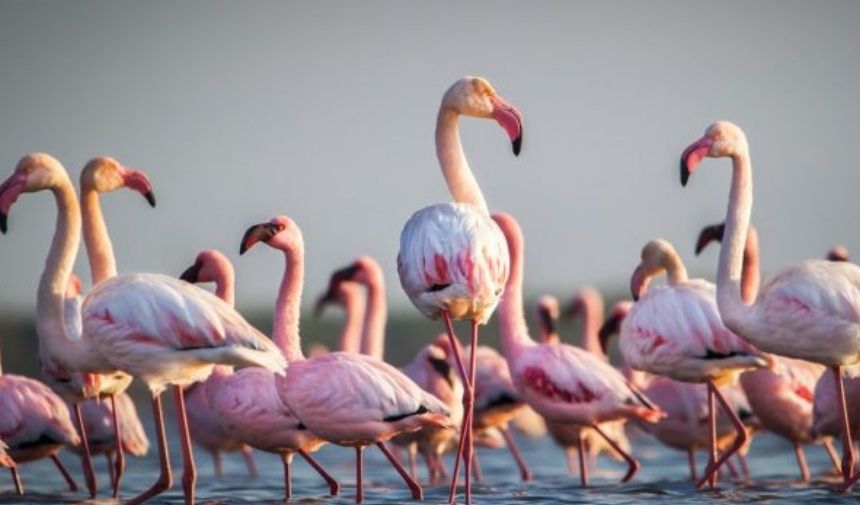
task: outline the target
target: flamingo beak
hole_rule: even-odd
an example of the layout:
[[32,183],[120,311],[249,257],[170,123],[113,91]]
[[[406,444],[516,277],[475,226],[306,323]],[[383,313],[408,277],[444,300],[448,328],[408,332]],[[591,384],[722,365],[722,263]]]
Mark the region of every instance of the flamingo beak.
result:
[[694,171],[697,165],[708,153],[713,142],[709,137],[702,137],[684,150],[681,156],[680,165],[680,174],[682,186],[686,186],[690,176]]
[[147,201],[152,208],[156,207],[156,201],[151,184],[148,178],[143,172],[138,170],[126,169],[122,176],[124,185],[129,188],[139,192]]
[[640,264],[634,271],[631,277],[630,286],[632,296],[634,301],[638,301],[640,297],[646,290],[649,278],[645,274],[644,268]]
[[546,335],[552,335],[557,333],[557,326],[556,321],[545,307],[539,307],[538,314],[541,324],[544,328]]
[[337,298],[331,290],[329,290],[318,298],[314,306],[313,312],[313,316],[318,319],[322,314],[326,306],[337,302]]
[[721,241],[724,233],[724,223],[720,223],[702,228],[695,247],[695,253],[697,256],[713,241]]
[[827,258],[829,261],[846,262],[850,260],[850,256],[848,250],[843,246],[834,246],[828,253]]
[[614,314],[607,318],[598,333],[599,343],[604,354],[607,354],[608,342],[611,337],[619,331],[620,324],[623,318],[616,314]]
[[268,222],[251,226],[251,227],[247,229],[243,237],[240,247],[240,255],[243,254],[257,243],[260,242],[268,242],[278,231],[276,225]]
[[452,387],[454,386],[454,380],[452,372],[452,368],[449,362],[445,359],[437,358],[431,356],[427,358],[429,363],[438,374]]
[[521,150],[523,134],[523,124],[522,115],[514,106],[498,95],[493,95],[489,98],[493,106],[493,117],[507,133],[511,141],[514,155],[518,156]]
[[8,215],[12,206],[15,202],[20,194],[24,191],[27,180],[27,174],[15,172],[6,180],[0,186],[0,233],[5,234],[7,231],[7,223]]
[[178,277],[182,280],[193,284],[198,282],[200,272],[202,268],[202,263],[198,261],[189,267]]

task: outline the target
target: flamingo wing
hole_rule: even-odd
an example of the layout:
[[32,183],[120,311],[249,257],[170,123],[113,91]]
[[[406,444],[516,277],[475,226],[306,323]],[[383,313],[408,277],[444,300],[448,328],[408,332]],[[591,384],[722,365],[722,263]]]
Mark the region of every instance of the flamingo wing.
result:
[[14,448],[45,439],[59,443],[74,445],[79,444],[79,439],[72,424],[68,409],[63,401],[45,385],[35,380],[20,376],[6,375],[0,377],[0,437]]

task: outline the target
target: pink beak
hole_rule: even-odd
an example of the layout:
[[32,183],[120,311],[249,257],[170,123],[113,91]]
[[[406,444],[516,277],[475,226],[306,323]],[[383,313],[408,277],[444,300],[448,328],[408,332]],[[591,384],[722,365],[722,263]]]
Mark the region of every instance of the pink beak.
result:
[[523,133],[522,115],[514,106],[498,95],[490,97],[490,100],[493,105],[493,117],[507,133],[512,143],[513,153],[518,156],[521,149]]
[[694,171],[697,165],[707,154],[713,142],[707,137],[702,137],[685,149],[681,156],[680,165],[681,183],[685,187],[690,176]]
[[123,175],[123,181],[125,186],[139,192],[147,201],[152,207],[156,207],[156,202],[150,181],[142,171],[130,169],[126,169]]
[[7,230],[7,220],[8,214],[12,206],[23,191],[26,185],[27,177],[26,173],[21,173],[15,172],[5,181],[0,186],[0,233],[6,234]]
[[634,301],[638,301],[641,296],[646,290],[650,277],[647,278],[641,265],[634,270],[634,272],[631,277],[630,286],[632,296]]

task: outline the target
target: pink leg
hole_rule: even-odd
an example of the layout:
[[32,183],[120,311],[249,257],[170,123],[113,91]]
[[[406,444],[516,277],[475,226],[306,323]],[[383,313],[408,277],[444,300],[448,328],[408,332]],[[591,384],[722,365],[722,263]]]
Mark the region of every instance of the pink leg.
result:
[[283,453],[281,454],[284,472],[285,501],[289,501],[292,496],[291,479],[291,465],[293,457],[293,453]]
[[834,375],[841,421],[843,429],[842,437],[843,445],[843,456],[841,468],[844,482],[846,485],[853,474],[854,466],[854,457],[853,444],[844,393],[844,388],[841,373],[841,367],[837,365],[832,367],[832,371]]
[[507,426],[499,428],[499,429],[520,471],[522,480],[525,481],[529,481],[533,478],[533,474],[525,462]]
[[248,472],[249,476],[254,477],[258,477],[258,471],[252,451],[251,447],[247,445],[243,445],[241,450]]
[[637,460],[629,454],[621,449],[621,447],[613,440],[608,436],[605,433],[597,424],[591,426],[601,437],[605,439],[616,452],[622,456],[628,464],[628,471],[622,479],[622,483],[628,482],[638,471],[640,466]]
[[691,481],[695,483],[697,479],[696,461],[695,448],[690,446],[687,451],[689,468],[690,470],[690,475]]
[[17,465],[14,465],[9,468],[16,492],[19,495],[23,495],[24,491],[23,487],[18,470]]
[[832,439],[826,439],[821,443],[827,453],[830,460],[837,474],[837,475],[841,475],[841,465],[838,456],[832,443]]
[[68,486],[70,491],[74,492],[78,491],[78,486],[68,471],[62,463],[56,454],[52,454],[51,458],[55,465],[58,469],[65,480]]
[[161,470],[159,478],[148,490],[128,501],[125,505],[139,505],[158,495],[172,486],[172,476],[166,437],[164,425],[163,412],[160,395],[153,397],[152,402],[160,461],[160,466]]
[[809,472],[804,452],[802,447],[799,443],[795,442],[794,445],[794,449],[796,457],[801,474],[801,482],[809,482]]
[[297,452],[326,482],[329,486],[330,490],[330,495],[335,496],[339,495],[340,485],[337,480],[332,477],[311,455],[301,448]]
[[737,470],[735,466],[732,462],[730,458],[725,461],[725,466],[728,470],[730,477],[735,480],[740,478],[740,474]]
[[723,453],[712,467],[707,468],[705,474],[705,478],[698,483],[697,487],[702,487],[708,478],[716,474],[720,467],[741,448],[747,443],[748,438],[748,434],[744,425],[733,410],[730,405],[717,388],[712,381],[708,381],[708,386],[710,390],[719,402],[723,410],[736,428],[737,435],[731,447],[725,451]]
[[222,459],[220,451],[216,449],[216,450],[211,451],[212,462],[213,462],[214,475],[216,479],[221,479],[223,476],[223,470]]
[[578,450],[570,447],[565,448],[565,453],[567,460],[569,473],[572,475],[577,473],[579,468],[578,457]]
[[110,452],[106,452],[105,455],[106,464],[109,472],[109,477],[112,484],[115,480],[115,472],[114,463]]
[[[708,469],[714,465],[717,459],[717,447],[716,424],[716,401],[715,396],[710,386],[706,385],[707,391],[709,423],[709,456],[705,471],[708,475]],[[711,489],[714,489],[716,484],[716,471],[708,479],[708,483]]]
[[126,465],[122,442],[120,422],[115,398],[115,394],[110,396],[116,446],[116,455],[114,477],[112,477],[113,495],[115,499],[119,498],[119,492],[120,482],[124,473]]
[[437,471],[439,475],[440,479],[447,480],[450,476],[446,468],[442,455],[437,453],[434,456]]
[[428,481],[431,486],[435,485],[438,476],[437,475],[436,463],[432,455],[431,449],[429,447],[425,447],[422,453],[423,458],[428,472]]
[[480,465],[477,451],[474,451],[472,458],[472,474],[475,482],[482,482],[484,477]]
[[76,403],[74,408],[76,413],[77,419],[76,427],[81,440],[81,457],[85,483],[90,494],[90,498],[95,498],[97,493],[97,485],[91,453],[87,435],[83,422],[80,403]]
[[736,455],[736,459],[738,460],[741,470],[742,475],[745,480],[749,480],[751,476],[746,456],[739,452]]
[[363,451],[364,447],[356,447],[356,503],[363,503],[364,499],[363,486]]
[[418,500],[423,500],[423,491],[420,485],[414,480],[397,460],[391,452],[383,442],[377,442],[376,444],[383,453],[395,468],[410,489],[413,499]]
[[584,488],[588,486],[588,465],[586,459],[586,450],[584,438],[581,430],[580,430],[577,441],[577,450],[579,458],[579,469],[581,485]]
[[182,481],[185,500],[186,505],[193,505],[195,501],[196,470],[193,455],[184,398],[184,392],[180,386],[173,386],[179,424],[183,463],[183,472]]
[[[473,398],[472,389],[472,384],[469,380],[470,376],[467,372],[462,360],[460,343],[454,331],[450,315],[446,310],[442,314],[454,357],[455,362],[463,384],[464,390],[463,402],[464,410],[464,416],[462,422],[458,447],[454,462],[451,487],[449,493],[449,504],[453,504],[455,500],[461,460],[464,457],[465,447],[471,431]],[[469,479],[468,470],[467,472],[467,479]]]
[[417,473],[417,443],[412,441],[407,448],[408,454],[410,475],[414,480],[418,480]]

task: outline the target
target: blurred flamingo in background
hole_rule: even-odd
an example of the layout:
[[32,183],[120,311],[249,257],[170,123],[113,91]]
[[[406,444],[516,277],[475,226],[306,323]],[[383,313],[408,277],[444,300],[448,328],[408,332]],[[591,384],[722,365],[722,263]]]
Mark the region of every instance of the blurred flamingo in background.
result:
[[273,333],[273,337],[290,364],[290,370],[286,377],[276,379],[276,385],[281,399],[307,430],[332,443],[356,448],[357,502],[363,502],[363,472],[362,455],[364,447],[375,444],[390,461],[409,487],[413,498],[420,499],[423,495],[421,487],[397,461],[384,442],[402,432],[416,431],[427,426],[449,427],[448,410],[441,401],[422,390],[400,371],[380,360],[367,355],[335,352],[308,359],[302,354],[299,330],[300,303],[304,279],[304,244],[300,228],[287,216],[277,216],[268,222],[252,226],[245,232],[240,249],[242,254],[260,241],[283,252],[286,260],[286,271],[278,294]]
[[343,307],[344,317],[338,342],[337,350],[343,352],[356,353],[360,351],[362,330],[365,313],[366,302],[362,287],[356,282],[343,281],[337,283],[333,291],[331,285],[327,291],[318,298],[314,306],[314,315],[319,318],[327,305],[337,305]]
[[0,231],[5,231],[6,216],[20,194],[48,190],[53,193],[58,207],[58,220],[37,295],[37,328],[46,353],[56,359],[59,366],[67,370],[111,375],[121,371],[142,379],[152,392],[162,474],[151,488],[128,503],[137,504],[149,499],[171,486],[172,480],[160,399],[161,391],[173,384],[177,405],[184,464],[183,484],[186,503],[193,503],[196,477],[181,387],[206,378],[215,364],[267,367],[275,371],[284,371],[285,363],[275,347],[227,304],[206,291],[173,278],[156,274],[137,274],[117,276],[101,282],[90,291],[82,303],[82,335],[74,340],[67,334],[64,317],[67,285],[80,240],[81,214],[71,181],[62,165],[50,155],[36,153],[22,157],[12,175],[0,186]]
[[[237,437],[235,429],[227,430],[222,426],[223,415],[213,410],[209,404],[207,397],[207,389],[211,383],[222,381],[224,376],[234,373],[231,366],[216,366],[211,375],[205,381],[192,384],[185,389],[185,399],[191,439],[211,454],[216,478],[221,478],[223,474],[221,452],[241,452],[250,476],[257,476],[258,472],[250,447]],[[232,264],[224,254],[216,250],[203,250],[196,256],[195,262],[180,275],[180,279],[193,284],[215,282],[215,294],[230,305],[235,307],[235,273]]]
[[[432,320],[443,319],[456,365],[464,387],[464,413],[449,499],[450,504],[454,502],[460,462],[465,466],[465,497],[467,505],[471,503],[471,465],[473,451],[472,432],[478,333],[478,326],[487,322],[498,303],[508,272],[507,248],[498,227],[490,218],[488,207],[466,159],[459,136],[458,122],[461,115],[495,119],[506,131],[512,143],[514,154],[519,155],[522,139],[522,117],[518,110],[501,97],[486,79],[468,76],[457,80],[444,94],[438,114],[435,137],[437,154],[445,180],[454,202],[432,205],[415,212],[406,223],[401,233],[398,257],[398,271],[402,287],[417,309]],[[466,368],[460,354],[460,346],[453,329],[451,320],[471,320],[470,367]]]
[[[524,241],[520,227],[512,216],[500,213],[492,215],[503,233],[509,248],[511,269],[500,308],[500,325],[502,348],[510,369],[514,384],[523,399],[550,423],[568,423],[591,428],[608,442],[628,462],[628,471],[621,481],[627,482],[638,471],[639,463],[604,432],[600,423],[626,418],[639,418],[653,423],[665,415],[643,395],[634,389],[619,372],[602,359],[583,349],[562,343],[536,343],[529,335],[524,313],[522,293],[523,285]],[[584,451],[580,451],[580,468],[585,470]],[[583,485],[587,485],[587,475],[583,472],[581,476]]]
[[717,278],[717,301],[722,319],[728,327],[762,351],[818,363],[830,367],[834,376],[843,431],[843,489],[850,489],[860,476],[854,473],[854,456],[843,390],[842,368],[860,362],[860,268],[848,262],[812,260],[782,269],[765,282],[752,303],[746,303],[742,296],[743,245],[750,225],[752,201],[752,172],[746,136],[737,125],[723,121],[710,125],[703,136],[688,147],[681,156],[681,182],[684,186],[703,157],[729,157],[732,161],[732,181],[725,223],[725,235],[721,248]]

